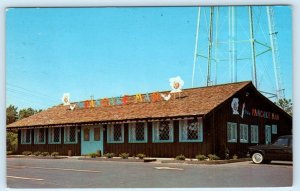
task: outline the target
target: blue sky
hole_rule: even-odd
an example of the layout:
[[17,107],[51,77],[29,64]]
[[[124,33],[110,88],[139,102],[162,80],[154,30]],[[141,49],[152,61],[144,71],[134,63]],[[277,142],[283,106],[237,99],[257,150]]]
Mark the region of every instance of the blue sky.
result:
[[[71,94],[71,101],[79,101],[89,99],[92,94],[96,98],[100,98],[166,90],[170,90],[168,79],[179,75],[185,82],[184,88],[191,88],[191,84],[197,15],[197,7],[184,7],[144,8],[11,8],[6,13],[6,105],[12,104],[20,108],[31,107],[37,109],[44,109],[61,103],[62,94],[67,92]],[[292,98],[292,68],[291,9],[287,7],[275,7],[276,22],[279,33],[278,39],[280,58],[281,75],[287,98]],[[259,72],[261,79],[258,87],[266,91],[271,91],[275,84],[272,74],[271,53],[257,62],[263,67]],[[204,52],[207,45],[207,35],[205,35],[205,16],[208,17],[208,13],[203,8],[199,37],[199,50]],[[250,60],[238,64],[238,81],[251,80]],[[257,26],[257,39],[264,41],[263,30],[267,31],[267,25],[261,9],[257,7],[255,17],[260,19],[261,24]],[[241,28],[240,39],[247,39],[247,20],[245,12],[242,8],[237,14],[238,23]],[[230,83],[227,62],[223,62],[218,70],[218,83]],[[205,61],[199,59],[196,72],[195,87],[204,86],[200,71],[205,74]],[[219,40],[226,39],[226,19],[226,7],[220,11],[221,16],[219,30]],[[225,46],[220,46],[220,56],[226,56]],[[240,55],[242,57],[248,54],[247,50]],[[247,45],[242,44],[237,47],[241,49]]]

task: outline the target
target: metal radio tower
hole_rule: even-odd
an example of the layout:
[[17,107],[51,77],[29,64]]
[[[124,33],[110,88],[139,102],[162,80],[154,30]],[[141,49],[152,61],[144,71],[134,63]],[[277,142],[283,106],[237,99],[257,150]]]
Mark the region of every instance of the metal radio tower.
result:
[[[266,6],[266,11],[268,26],[269,37],[270,43],[265,43],[261,42],[256,38],[256,33],[259,29],[257,25],[260,21],[255,20],[253,6],[247,6],[247,14],[244,10],[243,14],[247,15],[249,24],[249,33],[242,38],[246,39],[237,39],[242,37],[239,34],[240,30],[237,30],[237,19],[241,19],[241,18],[236,18],[236,11],[239,7],[230,6],[228,7],[208,7],[198,8],[196,35],[192,79],[192,87],[194,87],[196,67],[197,63],[199,63],[199,57],[207,61],[202,61],[200,67],[206,67],[205,85],[209,86],[214,84],[218,84],[218,71],[222,61],[226,61],[228,64],[228,69],[230,82],[238,82],[238,63],[247,60],[252,61],[248,63],[248,67],[251,62],[251,79],[255,87],[259,89],[261,92],[270,96],[269,98],[274,97],[278,100],[279,99],[284,98],[284,90],[281,83],[279,61],[279,54],[277,42],[277,33],[274,18],[274,12],[271,6]],[[262,63],[257,66],[258,61],[257,58],[268,52],[271,52],[276,86],[276,93],[272,93],[260,90],[259,76],[257,72]],[[207,36],[207,47],[205,47],[206,54],[199,53],[199,43],[200,23],[202,28],[203,27],[201,23],[201,9],[204,9],[206,25],[207,30],[205,30],[204,36]],[[228,33],[224,30],[224,26],[220,27],[220,18],[224,18],[228,17]],[[247,55],[243,57],[239,52],[241,48],[238,48],[241,43],[243,48],[248,47]],[[220,41],[220,32],[223,33],[223,37],[227,35],[228,36],[227,40]],[[225,52],[228,52],[228,57],[222,59],[220,55]],[[221,50],[220,46],[226,44],[227,44],[227,48]],[[208,17],[205,10],[209,10],[209,20]],[[220,13],[220,9],[223,9],[222,13]],[[202,40],[205,40],[202,34]],[[242,18],[244,22],[246,18]],[[227,15],[223,15],[227,12]],[[200,44],[203,45],[203,41]],[[222,17],[220,16],[223,12]]]

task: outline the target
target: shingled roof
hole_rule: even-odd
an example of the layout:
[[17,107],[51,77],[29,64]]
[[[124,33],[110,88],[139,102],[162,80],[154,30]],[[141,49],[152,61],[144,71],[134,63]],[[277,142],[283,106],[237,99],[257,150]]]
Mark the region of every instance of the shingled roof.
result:
[[[52,126],[68,124],[90,123],[95,122],[107,122],[127,120],[149,119],[164,118],[183,116],[200,116],[208,113],[243,88],[252,83],[249,81],[245,82],[241,82],[205,87],[186,89],[183,90],[179,98],[175,99],[174,97],[167,101],[163,100],[155,102],[143,102],[135,103],[135,96],[129,96],[127,104],[107,106],[102,106],[91,108],[76,108],[70,111],[70,107],[61,105],[55,106],[29,117],[13,123],[7,126],[9,128],[33,127],[42,126]],[[162,93],[169,93],[167,92],[159,92]]]

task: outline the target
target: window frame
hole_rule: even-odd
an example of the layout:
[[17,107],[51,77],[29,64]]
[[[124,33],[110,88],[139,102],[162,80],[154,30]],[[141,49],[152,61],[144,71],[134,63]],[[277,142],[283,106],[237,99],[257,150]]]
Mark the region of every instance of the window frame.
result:
[[[59,127],[57,128],[48,128],[48,143],[51,144],[61,144],[61,128]],[[59,129],[59,142],[54,142],[54,129]]]
[[278,134],[278,125],[277,124],[273,124],[272,123],[271,128],[272,133],[270,134]]
[[[250,138],[250,143],[259,143],[259,129],[258,125],[250,125],[250,129],[251,133],[250,131],[251,140]],[[256,135],[254,135],[254,132],[256,132]],[[253,130],[256,128],[256,131]],[[255,138],[256,137],[255,141],[253,138]]]
[[[227,142],[230,143],[237,143],[238,138],[237,137],[237,123],[229,122],[227,122]],[[231,133],[233,133],[232,132],[231,128],[234,127],[234,131],[235,131],[234,133],[235,139],[233,139],[231,134],[230,133],[230,136],[231,139],[229,139],[228,130],[229,126],[230,128],[230,132]]]
[[[31,144],[32,142],[32,134],[31,131],[32,133],[31,129],[21,129],[21,144]],[[29,133],[30,137],[30,141],[28,142],[26,142],[27,136],[27,131],[31,132]]]
[[114,139],[114,130],[115,126],[113,125],[120,125],[118,124],[108,124],[107,129],[107,143],[124,143],[124,123],[119,124],[121,125],[121,138],[123,138],[119,141],[112,140]]
[[[239,137],[240,143],[249,143],[249,125],[245,124],[241,124],[239,125],[240,129],[239,127],[240,132],[239,133]],[[245,138],[244,136],[245,134],[242,134],[242,132],[246,132],[246,135],[247,137]]]
[[[44,128],[35,128],[34,131],[34,144],[45,144],[46,142],[46,129]],[[39,131],[40,129],[44,129],[44,136],[43,134],[44,138],[44,141],[42,142],[39,141]]]
[[[77,130],[78,130],[77,126],[68,126],[64,127],[64,143],[67,144],[77,144],[78,142],[78,134]],[[74,127],[75,129],[75,141],[73,141],[67,140],[67,137],[71,138],[70,137],[70,128],[71,128]],[[66,130],[69,129],[69,131]],[[67,135],[68,133],[68,137]]]
[[[152,122],[152,142],[155,143],[170,143],[174,142],[174,125],[173,120],[167,120],[165,121],[169,121],[169,125],[170,129],[169,134],[170,139],[168,140],[159,140],[159,134],[158,128],[159,128],[161,122],[165,122],[163,121],[156,121]],[[158,139],[155,138],[157,138],[158,136]],[[156,131],[156,135],[155,133]]]
[[[131,143],[147,143],[148,141],[148,127],[147,129],[148,123],[146,122],[136,122],[134,123],[129,123],[128,126],[128,142]],[[138,123],[143,123],[144,125],[144,140],[140,140],[132,139],[135,137],[132,137],[134,127],[135,128],[136,128],[136,124]]]
[[[187,126],[189,120],[193,120],[194,119],[189,119],[179,120],[179,142],[203,142],[203,119],[201,118],[199,118],[196,120],[198,124],[198,139],[193,139],[189,140],[187,135],[187,139],[183,139],[183,133],[185,125]],[[186,130],[188,131],[187,128]],[[187,131],[186,133],[188,133]]]

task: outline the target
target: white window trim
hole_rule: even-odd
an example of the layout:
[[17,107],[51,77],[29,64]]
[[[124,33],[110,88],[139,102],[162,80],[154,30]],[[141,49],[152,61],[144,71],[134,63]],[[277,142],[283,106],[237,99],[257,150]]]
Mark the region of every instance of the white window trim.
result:
[[131,143],[147,143],[148,141],[148,137],[147,139],[148,133],[147,134],[148,127],[147,129],[148,123],[146,122],[138,122],[140,123],[144,123],[144,140],[136,140],[135,137],[132,136],[134,130],[136,126],[136,123],[129,123],[128,126],[128,142]]
[[[21,144],[31,144],[32,139],[31,130],[32,129],[21,129]],[[26,131],[30,131],[29,135],[30,133],[30,141],[28,142],[26,142]]]
[[64,127],[64,143],[67,144],[77,144],[78,142],[78,136],[77,127],[75,127],[75,141],[66,140],[70,137],[69,133],[70,135],[70,130],[71,126],[67,126],[69,127]]
[[[250,126],[251,130],[251,143],[259,143],[259,132],[258,125],[252,125]],[[255,129],[257,130],[254,130]]]
[[48,143],[51,144],[61,144],[61,128],[60,127],[56,129],[59,129],[59,142],[54,142],[54,128],[49,128],[48,131]]
[[[203,142],[203,122],[202,118],[199,118],[198,121],[198,139],[191,140],[187,139],[183,139],[183,137],[182,137],[185,126],[187,126],[188,119],[180,120],[179,123],[179,142]],[[185,129],[186,131],[188,130],[186,129]]]
[[[229,122],[227,122],[227,142],[232,143],[237,143],[237,123]],[[232,135],[231,138],[230,140],[228,140],[228,129],[230,126],[230,131],[233,126],[234,125],[235,130],[234,134],[235,132],[234,137],[236,137],[232,139]],[[230,132],[232,132],[231,130]]]
[[39,132],[40,128],[36,128],[35,130],[34,128],[34,144],[45,144],[46,142],[46,130],[44,127],[44,141],[42,142],[39,141]]
[[[248,143],[249,142],[249,138],[248,125],[246,124],[240,124],[240,143]],[[246,131],[246,137],[242,137],[245,135],[241,133],[244,132]]]
[[116,124],[109,124],[107,127],[107,143],[124,143],[124,124],[121,124],[121,136],[122,134],[121,138],[123,138],[119,141],[117,141],[113,140],[114,134],[114,125]]
[[170,130],[169,135],[170,139],[168,140],[159,140],[159,132],[158,130],[160,122],[163,122],[161,121],[156,121],[152,122],[152,142],[155,143],[167,143],[174,142],[174,128],[173,124],[174,125],[172,120],[169,121],[170,126]]

